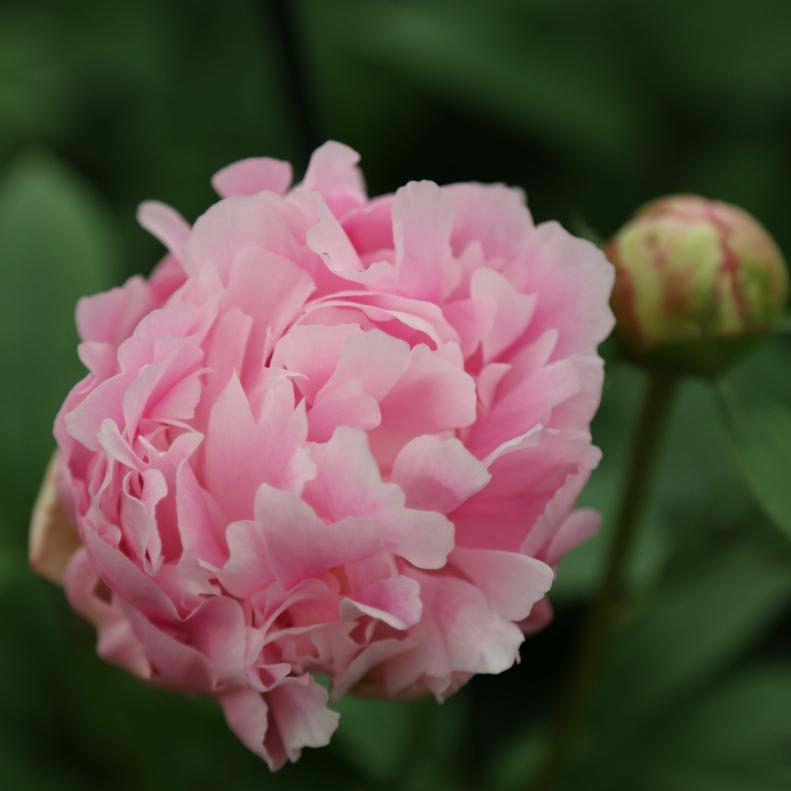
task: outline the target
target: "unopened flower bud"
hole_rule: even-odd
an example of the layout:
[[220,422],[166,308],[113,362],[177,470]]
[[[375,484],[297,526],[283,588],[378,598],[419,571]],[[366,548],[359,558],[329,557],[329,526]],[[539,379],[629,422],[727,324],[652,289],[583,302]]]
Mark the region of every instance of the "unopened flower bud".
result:
[[755,339],[770,332],[785,303],[788,290],[788,279],[784,260],[775,242],[757,220],[738,207],[690,195],[661,198],[646,205],[617,233],[607,246],[607,252],[617,271],[612,306],[618,320],[618,334],[632,357],[645,365],[669,371],[714,374],[752,344]]

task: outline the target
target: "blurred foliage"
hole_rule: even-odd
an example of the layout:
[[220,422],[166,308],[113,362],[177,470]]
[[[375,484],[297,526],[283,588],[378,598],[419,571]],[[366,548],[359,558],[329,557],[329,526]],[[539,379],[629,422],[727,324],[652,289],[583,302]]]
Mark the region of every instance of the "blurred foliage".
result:
[[[610,358],[604,400],[593,430],[606,455],[582,499],[604,513],[603,535],[564,560],[553,592],[556,622],[526,643],[521,665],[501,678],[478,678],[447,704],[341,701],[344,722],[331,746],[274,776],[229,733],[216,706],[150,689],[95,658],[91,630],[69,611],[60,592],[25,569],[26,517],[49,452],[51,417],[79,373],[71,315],[77,297],[151,268],[161,251],[134,223],[135,204],[149,196],[169,201],[192,219],[211,202],[210,174],[243,155],[268,154],[306,165],[309,145],[331,136],[360,150],[372,194],[411,179],[504,181],[524,186],[537,219],[552,217],[608,235],[641,203],[659,194],[685,190],[733,201],[760,216],[786,251],[791,250],[789,183],[791,172],[791,6],[784,0],[756,0],[752,3],[549,0],[297,0],[289,2],[158,0],[5,0],[0,6],[0,346],[6,385],[0,393],[0,611],[5,635],[0,658],[0,765],[5,789],[305,788],[521,789],[540,754],[545,724],[603,553],[644,375]],[[694,791],[777,791],[791,786],[791,550],[773,521],[788,526],[789,427],[791,335],[767,343],[728,375],[727,422],[711,388],[693,381],[682,388],[630,582],[634,596],[597,684],[565,788]]]

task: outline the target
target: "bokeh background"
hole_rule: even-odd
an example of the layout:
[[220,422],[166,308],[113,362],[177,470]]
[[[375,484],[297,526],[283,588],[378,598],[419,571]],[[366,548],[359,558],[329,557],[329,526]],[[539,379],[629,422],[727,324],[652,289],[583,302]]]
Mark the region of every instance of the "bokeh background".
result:
[[[502,181],[523,186],[536,219],[558,218],[571,228],[609,235],[643,202],[662,193],[692,191],[738,203],[759,216],[788,254],[791,246],[791,7],[787,1],[590,0],[222,0],[2,0],[0,8],[0,513],[0,784],[7,789],[440,789],[522,789],[542,749],[544,730],[599,564],[644,380],[608,349],[608,380],[594,434],[606,454],[583,499],[604,511],[604,534],[563,562],[552,596],[557,620],[523,647],[521,664],[499,678],[478,678],[446,704],[342,701],[342,725],[328,749],[306,752],[299,764],[274,776],[231,735],[215,705],[150,689],[94,657],[92,631],[67,609],[61,591],[26,570],[27,517],[51,447],[51,419],[68,388],[80,376],[72,312],[78,295],[103,289],[153,266],[162,250],[134,224],[135,205],[147,197],[167,200],[192,220],[213,201],[208,179],[220,166],[249,155],[268,155],[290,160],[302,171],[313,146],[331,137],[360,150],[370,192],[390,191],[409,179]],[[791,543],[761,510],[739,475],[740,451],[722,434],[710,388],[694,381],[683,386],[631,578],[632,600],[596,683],[575,759],[561,787],[591,791],[781,791],[791,786]],[[736,368],[728,379],[737,392],[767,394],[791,404],[791,342],[781,334]]]

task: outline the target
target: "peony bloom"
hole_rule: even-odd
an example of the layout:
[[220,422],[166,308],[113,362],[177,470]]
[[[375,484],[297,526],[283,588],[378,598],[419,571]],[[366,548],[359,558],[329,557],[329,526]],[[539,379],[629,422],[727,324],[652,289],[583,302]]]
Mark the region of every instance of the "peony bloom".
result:
[[659,198],[641,209],[615,236],[606,249],[617,270],[612,304],[618,320],[618,333],[634,360],[653,366],[695,373],[714,373],[751,345],[755,339],[770,332],[783,309],[788,291],[788,277],[782,255],[769,234],[754,217],[738,207],[689,194]]
[[99,655],[144,679],[178,690],[215,696],[240,739],[275,768],[298,758],[302,747],[326,745],[338,721],[315,674],[328,677],[334,697],[350,692],[391,697],[451,694],[477,673],[500,673],[515,663],[525,633],[545,623],[550,614],[545,599],[560,555],[595,532],[598,517],[573,505],[599,457],[588,428],[600,396],[603,367],[595,347],[610,331],[611,268],[597,249],[552,223],[534,226],[520,191],[498,186],[411,182],[392,195],[368,200],[353,150],[329,142],[314,153],[303,182],[290,190],[290,166],[271,159],[248,159],[220,171],[212,182],[222,198],[190,227],[175,211],[155,202],[142,205],[138,218],[170,251],[148,280],[140,278],[78,303],[79,354],[89,373],[69,394],[55,422],[58,453],[33,518],[32,564],[63,584],[72,606],[97,627]]

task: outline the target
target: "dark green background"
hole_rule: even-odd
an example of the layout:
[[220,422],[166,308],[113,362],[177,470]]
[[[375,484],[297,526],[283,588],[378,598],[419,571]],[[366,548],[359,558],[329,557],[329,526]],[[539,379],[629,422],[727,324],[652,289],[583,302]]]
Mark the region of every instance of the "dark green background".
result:
[[[166,200],[192,220],[211,203],[210,175],[224,164],[251,154],[289,158],[300,173],[314,144],[333,137],[359,149],[372,195],[411,179],[502,181],[523,186],[535,216],[610,234],[643,202],[664,192],[691,191],[732,201],[759,215],[786,251],[791,250],[791,8],[787,0],[598,0],[412,0],[304,0],[297,2],[122,0],[3,0],[0,11],[0,371],[0,786],[11,789],[248,789],[291,788],[521,789],[541,751],[543,731],[607,537],[606,533],[564,561],[552,597],[558,616],[549,629],[525,643],[522,664],[499,678],[479,678],[445,705],[342,702],[343,722],[330,748],[305,753],[300,763],[274,776],[229,733],[216,706],[149,689],[94,657],[92,631],[69,612],[60,592],[25,569],[27,516],[51,446],[51,417],[79,374],[72,317],[75,298],[151,268],[162,251],[134,223],[135,206],[146,197]],[[787,535],[764,516],[738,473],[758,469],[739,441],[729,449],[709,386],[689,382],[676,407],[654,502],[648,511],[632,577],[633,599],[594,691],[577,754],[562,787],[590,791],[780,791],[791,786],[791,550]],[[606,458],[583,497],[609,519],[644,378],[611,355],[604,404],[593,430]],[[757,394],[773,394],[786,418],[763,428],[791,448],[791,344],[780,335],[733,371],[729,383],[747,404]],[[791,486],[791,466],[760,458],[756,459],[778,480]]]

